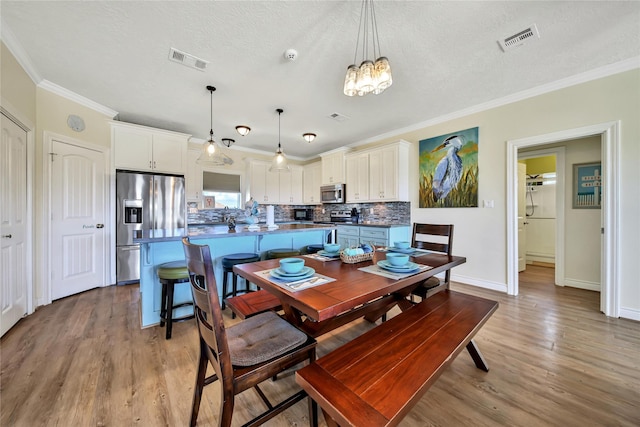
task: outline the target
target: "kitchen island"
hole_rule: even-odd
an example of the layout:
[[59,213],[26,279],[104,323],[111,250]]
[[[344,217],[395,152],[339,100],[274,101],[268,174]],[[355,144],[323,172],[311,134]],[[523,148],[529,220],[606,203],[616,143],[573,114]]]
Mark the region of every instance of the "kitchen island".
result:
[[[327,241],[327,236],[336,227],[330,224],[312,224],[293,223],[289,224],[279,224],[277,229],[269,229],[262,223],[259,230],[249,231],[246,225],[238,224],[235,231],[229,229],[227,225],[201,225],[169,230],[156,230],[139,233],[133,241],[140,244],[140,281],[141,303],[141,323],[143,328],[160,323],[161,287],[156,272],[157,265],[167,262],[185,259],[181,239],[187,235],[194,244],[209,245],[211,252],[219,295],[222,295],[222,258],[230,254],[251,252],[263,255],[266,251],[277,248],[301,249],[311,244],[321,244]],[[174,298],[175,304],[192,300],[189,285],[176,286]],[[186,315],[191,311],[191,307],[182,307],[175,310],[174,318]]]

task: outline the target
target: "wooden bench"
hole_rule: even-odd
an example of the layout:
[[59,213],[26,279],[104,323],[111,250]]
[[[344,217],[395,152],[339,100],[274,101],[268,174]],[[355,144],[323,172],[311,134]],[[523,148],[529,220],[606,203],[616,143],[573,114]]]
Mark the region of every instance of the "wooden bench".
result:
[[280,300],[272,294],[263,289],[229,298],[226,301],[226,305],[238,316],[243,319],[271,310],[276,311],[282,309]]
[[328,425],[367,427],[397,425],[419,400],[457,355],[466,347],[478,368],[488,372],[488,367],[471,339],[499,306],[497,302],[448,290],[444,290],[421,302],[296,372],[296,380],[301,386],[322,408]]

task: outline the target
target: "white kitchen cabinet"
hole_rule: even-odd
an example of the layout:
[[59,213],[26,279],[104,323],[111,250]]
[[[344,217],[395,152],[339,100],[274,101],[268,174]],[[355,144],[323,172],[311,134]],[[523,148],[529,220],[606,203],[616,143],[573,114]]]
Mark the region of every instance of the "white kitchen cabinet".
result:
[[291,172],[270,172],[269,170],[271,163],[254,160],[250,162],[249,171],[249,195],[260,204],[303,204],[303,168],[299,166],[290,165]]
[[337,152],[332,152],[328,154],[321,154],[322,174],[322,184],[336,184],[345,182],[345,150],[342,150]]
[[151,172],[168,173],[184,175],[187,167],[187,142],[190,135],[120,122],[112,122],[112,143],[114,150],[114,161],[116,169],[121,169]]
[[356,203],[366,201],[369,199],[369,156],[368,152],[363,154],[351,154],[346,156],[346,197],[347,203]]
[[202,153],[202,149],[189,149],[187,155],[187,165],[185,173],[185,179],[186,197],[187,201],[193,201],[200,202],[202,199],[203,175],[203,171],[200,165],[198,165],[197,160]]
[[287,173],[273,173],[278,175],[279,183],[279,204],[303,204],[303,168],[298,166],[290,165],[291,172]]
[[317,162],[304,166],[303,177],[303,204],[321,204],[320,191],[322,172],[321,162]]
[[405,141],[400,141],[371,151],[369,154],[369,200],[374,202],[387,201],[409,201],[408,185],[409,169],[409,143]]

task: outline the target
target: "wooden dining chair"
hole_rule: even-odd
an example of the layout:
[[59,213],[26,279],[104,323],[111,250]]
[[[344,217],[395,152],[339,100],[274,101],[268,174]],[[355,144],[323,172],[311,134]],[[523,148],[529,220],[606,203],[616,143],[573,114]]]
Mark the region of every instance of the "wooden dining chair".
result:
[[[414,223],[411,246],[417,248],[450,255],[452,254],[452,249],[454,224],[428,224]],[[443,280],[435,276],[433,276],[423,282],[416,288],[412,292],[412,296],[418,296],[424,299],[431,295],[444,289],[449,289],[450,281],[450,270],[446,270]]]
[[[271,378],[275,379],[276,375],[301,363],[314,361],[316,356],[316,341],[290,324],[273,312],[266,312],[229,327],[225,327],[217,290],[209,247],[205,245],[196,245],[189,242],[188,238],[183,238],[183,244],[194,303],[194,311],[199,332],[200,352],[190,423],[192,427],[196,424],[204,386],[220,380],[222,390],[219,426],[230,426],[234,408],[234,396],[253,387],[268,409],[244,425],[257,427],[308,396],[304,390],[300,390],[276,405],[272,405],[258,385]],[[311,426],[317,426],[317,404],[309,397],[309,416]],[[212,367],[214,372],[210,377],[206,376],[208,364]]]

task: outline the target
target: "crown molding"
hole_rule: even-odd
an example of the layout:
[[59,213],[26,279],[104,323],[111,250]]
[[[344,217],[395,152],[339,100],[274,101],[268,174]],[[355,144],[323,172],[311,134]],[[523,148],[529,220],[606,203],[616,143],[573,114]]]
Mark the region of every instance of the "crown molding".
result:
[[607,77],[624,72],[640,68],[640,55],[632,58],[611,64],[578,74],[546,84],[473,106],[458,111],[421,122],[402,128],[397,129],[347,145],[353,148],[378,141],[382,139],[393,138],[403,134],[422,129],[456,119],[485,111],[569,87]]
[[37,86],[43,89],[65,98],[110,117],[112,119],[118,115],[118,112],[102,105],[87,98],[51,82],[43,79]]
[[33,64],[30,57],[24,49],[14,34],[7,25],[4,20],[0,18],[0,37],[4,43],[20,65],[35,84],[38,84],[43,80]]

